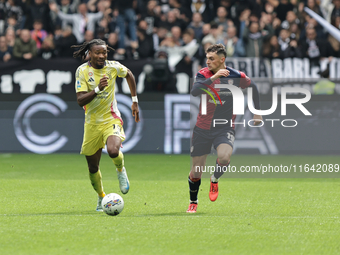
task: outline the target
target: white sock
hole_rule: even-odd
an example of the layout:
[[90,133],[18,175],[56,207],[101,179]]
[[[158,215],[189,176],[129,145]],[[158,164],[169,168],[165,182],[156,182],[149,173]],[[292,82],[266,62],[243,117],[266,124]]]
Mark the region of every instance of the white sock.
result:
[[211,182],[218,182],[220,180],[216,178],[215,178],[213,174],[211,177]]

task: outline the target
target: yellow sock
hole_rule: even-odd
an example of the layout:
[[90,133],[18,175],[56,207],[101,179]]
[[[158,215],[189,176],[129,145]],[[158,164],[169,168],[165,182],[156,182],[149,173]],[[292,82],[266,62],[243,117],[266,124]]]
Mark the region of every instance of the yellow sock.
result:
[[102,181],[102,176],[100,170],[98,170],[95,174],[89,173],[89,177],[92,185],[94,189],[98,194],[100,197],[104,197],[105,195],[103,188]]
[[124,166],[124,156],[122,152],[120,151],[119,150],[119,155],[115,158],[112,159],[118,171],[122,171],[122,170]]

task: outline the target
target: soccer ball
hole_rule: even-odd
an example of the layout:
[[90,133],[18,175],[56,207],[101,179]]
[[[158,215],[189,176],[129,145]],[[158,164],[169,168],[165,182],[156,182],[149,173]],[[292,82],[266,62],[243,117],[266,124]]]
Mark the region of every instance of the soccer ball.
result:
[[111,216],[115,216],[122,212],[122,211],[124,207],[124,202],[121,196],[115,193],[110,193],[105,196],[102,201],[102,205],[103,211],[107,214]]

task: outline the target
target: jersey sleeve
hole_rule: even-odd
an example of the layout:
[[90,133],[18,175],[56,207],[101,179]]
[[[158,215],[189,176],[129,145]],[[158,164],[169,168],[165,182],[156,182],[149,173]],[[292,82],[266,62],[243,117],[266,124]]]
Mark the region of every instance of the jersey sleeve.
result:
[[75,83],[75,89],[77,93],[80,92],[88,92],[88,86],[85,79],[84,75],[82,71],[79,66],[76,72]]
[[123,65],[119,63],[116,68],[117,72],[117,76],[123,78],[125,78],[127,74],[128,68]]
[[194,83],[192,88],[191,93],[193,96],[197,96],[203,93],[206,93],[201,89],[206,89],[209,87],[206,85],[211,85],[212,83],[212,82],[209,77],[208,79],[204,77],[205,76],[198,72],[195,77]]
[[250,78],[244,73],[240,71],[240,86],[242,89],[246,88],[250,86],[251,82]]

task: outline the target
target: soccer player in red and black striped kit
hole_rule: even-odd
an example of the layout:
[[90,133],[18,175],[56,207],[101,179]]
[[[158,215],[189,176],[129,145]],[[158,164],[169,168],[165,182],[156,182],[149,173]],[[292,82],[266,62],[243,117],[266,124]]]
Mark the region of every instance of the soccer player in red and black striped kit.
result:
[[[202,171],[206,163],[206,159],[211,150],[212,144],[217,151],[217,157],[215,171],[210,180],[210,188],[209,197],[211,201],[215,201],[218,196],[218,181],[224,172],[223,171],[229,164],[232,153],[235,134],[234,125],[230,126],[231,121],[234,122],[235,118],[233,114],[233,98],[229,89],[222,89],[214,88],[214,84],[227,84],[242,88],[252,87],[253,91],[253,96],[254,108],[260,110],[259,93],[256,84],[242,72],[225,66],[225,61],[227,54],[224,45],[220,44],[216,44],[210,46],[206,51],[207,62],[206,60],[207,67],[200,70],[197,74],[191,92],[192,96],[199,96],[208,90],[215,98],[217,104],[212,100],[207,100],[206,114],[202,114],[201,110],[201,106],[193,132],[191,148],[192,165],[188,180],[189,184],[190,198],[190,204],[187,213],[195,213],[197,210],[197,205],[198,201],[197,197],[201,181]],[[214,119],[219,119],[228,120],[228,125],[214,125]],[[256,126],[262,122],[262,116],[254,115],[253,119]],[[209,86],[217,91],[223,105],[221,105],[220,101],[208,87]],[[207,95],[208,99],[211,95]]]

